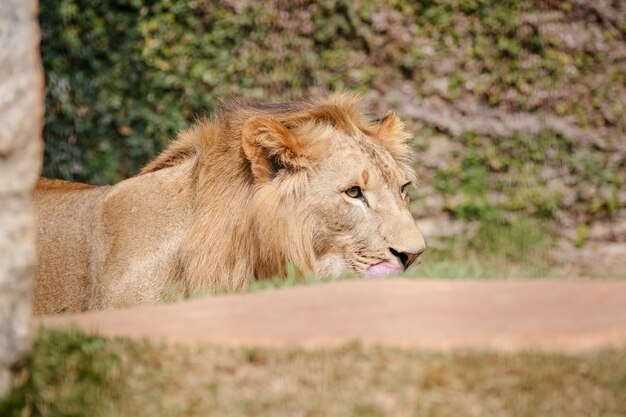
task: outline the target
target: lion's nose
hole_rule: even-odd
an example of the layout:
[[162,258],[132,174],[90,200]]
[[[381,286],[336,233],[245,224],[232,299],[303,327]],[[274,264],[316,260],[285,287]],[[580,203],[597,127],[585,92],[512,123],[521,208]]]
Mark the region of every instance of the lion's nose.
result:
[[416,253],[408,252],[404,252],[396,250],[393,248],[389,248],[390,252],[401,262],[405,270],[418,259],[420,255],[424,252],[425,248],[419,249]]

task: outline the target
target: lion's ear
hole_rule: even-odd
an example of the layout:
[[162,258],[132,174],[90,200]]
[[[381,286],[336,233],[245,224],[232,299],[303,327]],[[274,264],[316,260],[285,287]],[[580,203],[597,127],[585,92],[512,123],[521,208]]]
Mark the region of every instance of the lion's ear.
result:
[[409,149],[406,143],[411,136],[404,128],[404,123],[399,119],[394,111],[390,111],[381,119],[380,119],[375,127],[376,133],[378,138],[392,155],[397,158],[404,159],[409,151]]
[[256,116],[246,121],[242,129],[242,147],[245,155],[250,162],[252,171],[257,181],[265,181],[270,180],[281,170],[294,171],[309,167],[309,163],[303,154],[303,149],[291,131],[278,121],[267,117]]

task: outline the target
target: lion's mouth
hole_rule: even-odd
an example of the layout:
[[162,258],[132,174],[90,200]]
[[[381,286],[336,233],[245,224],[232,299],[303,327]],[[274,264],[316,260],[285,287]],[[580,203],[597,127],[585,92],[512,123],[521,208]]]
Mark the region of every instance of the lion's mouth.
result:
[[403,272],[403,267],[397,264],[392,264],[388,262],[382,262],[368,268],[366,276],[371,277],[383,277],[388,276],[394,274],[399,274]]

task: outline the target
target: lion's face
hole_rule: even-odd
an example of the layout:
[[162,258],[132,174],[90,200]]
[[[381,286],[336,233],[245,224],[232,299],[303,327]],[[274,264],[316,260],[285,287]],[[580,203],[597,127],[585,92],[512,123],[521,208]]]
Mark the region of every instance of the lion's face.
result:
[[[413,179],[413,173],[404,162],[409,151],[405,141],[408,136],[404,131],[400,120],[392,112],[376,124],[363,122],[352,114],[346,115],[342,108],[331,103],[314,112],[310,110],[306,115],[311,118],[298,124],[292,120],[284,121],[263,117],[249,120],[243,128],[243,150],[251,164],[258,191],[256,197],[257,213],[263,212],[259,234],[263,236],[276,235],[289,245],[290,260],[306,258],[310,268],[318,275],[333,276],[345,272],[354,272],[365,275],[379,276],[402,272],[412,264],[425,249],[425,241],[410,212],[407,193]],[[277,243],[264,243],[269,248]]]
[[315,250],[317,255],[317,272],[321,275],[336,275],[345,271],[350,271],[365,275],[378,276],[401,272],[413,263],[425,249],[425,241],[409,210],[408,188],[412,185],[412,175],[394,159],[388,150],[375,139],[359,132],[355,138],[335,131],[333,140],[328,141],[328,153],[309,174],[309,185],[305,198],[312,218]]

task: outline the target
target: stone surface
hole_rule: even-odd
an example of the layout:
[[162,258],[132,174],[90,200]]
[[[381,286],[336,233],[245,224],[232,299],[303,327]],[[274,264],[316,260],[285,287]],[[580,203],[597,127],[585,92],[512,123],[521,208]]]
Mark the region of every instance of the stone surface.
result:
[[101,311],[65,316],[35,318],[34,325],[74,326],[106,336],[118,336],[169,342],[206,343],[234,346],[300,347],[306,348],[333,347],[354,341],[369,345],[443,350],[472,348],[505,351],[532,350],[566,352],[579,352],[610,347],[626,348],[626,282],[612,281],[537,280],[531,281],[470,281],[389,279],[385,280],[353,280],[245,294],[208,297],[169,305],[155,305],[119,310]]
[[43,71],[39,54],[40,35],[37,17],[38,5],[37,0],[0,0],[0,396],[11,386],[11,369],[29,349],[29,321],[31,313],[31,298],[35,256],[35,231],[31,191],[39,174],[42,161],[43,93]]

